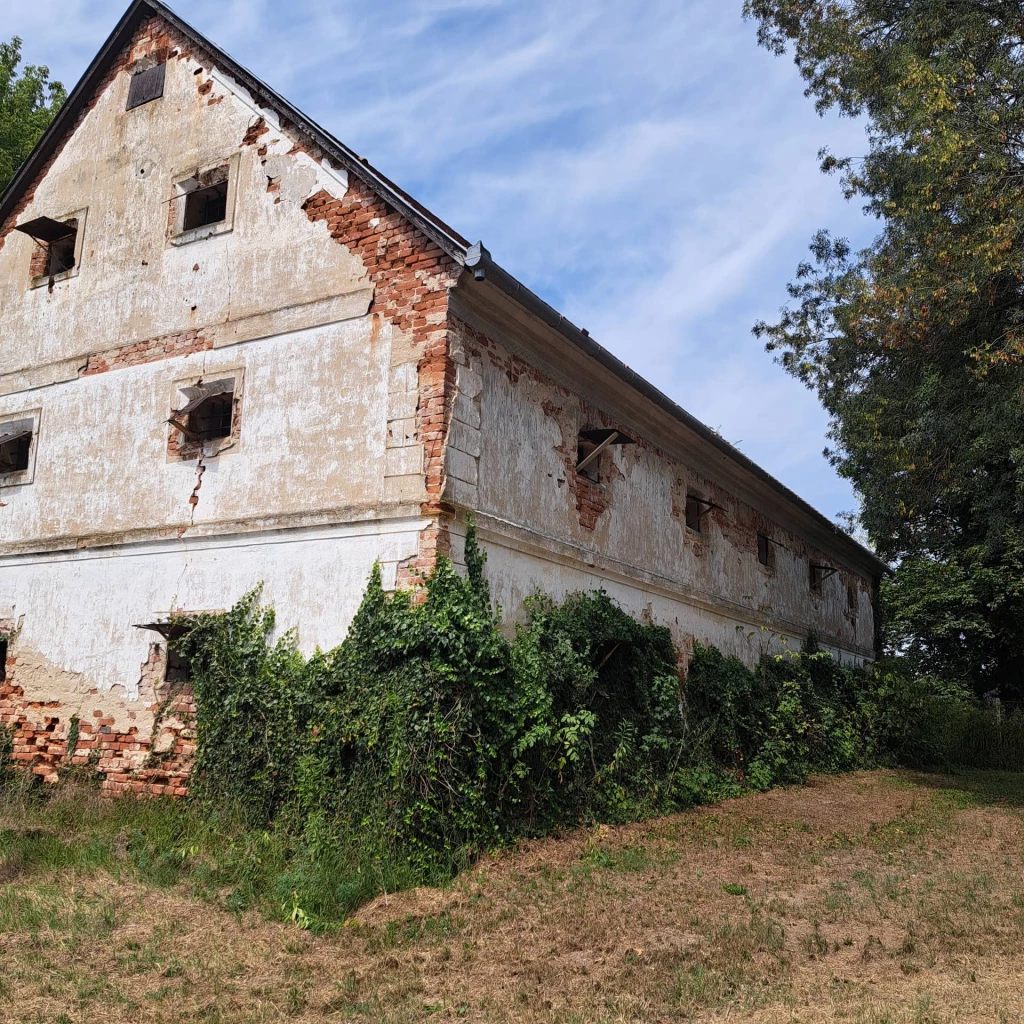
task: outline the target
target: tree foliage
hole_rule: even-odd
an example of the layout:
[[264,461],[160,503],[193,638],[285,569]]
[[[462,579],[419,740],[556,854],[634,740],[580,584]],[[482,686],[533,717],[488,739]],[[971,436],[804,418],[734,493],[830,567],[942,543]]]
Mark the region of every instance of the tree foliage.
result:
[[33,148],[66,98],[66,93],[62,83],[49,80],[49,70],[46,66],[25,65],[20,72],[22,39],[14,36],[9,43],[0,42],[0,191],[5,189]]
[[832,108],[867,121],[868,151],[862,159],[821,154],[823,171],[839,173],[845,195],[860,198],[882,230],[862,252],[823,231],[811,243],[813,259],[799,267],[779,322],[754,327],[790,372],[815,389],[831,417],[831,459],[862,495],[862,520],[880,553],[900,565],[890,592],[890,646],[920,658],[921,666],[955,673],[981,691],[998,686],[1008,695],[1024,695],[1024,162],[1024,20],[1017,0],[747,0],[744,13],[759,20],[759,42],[778,54],[790,48],[820,112]]

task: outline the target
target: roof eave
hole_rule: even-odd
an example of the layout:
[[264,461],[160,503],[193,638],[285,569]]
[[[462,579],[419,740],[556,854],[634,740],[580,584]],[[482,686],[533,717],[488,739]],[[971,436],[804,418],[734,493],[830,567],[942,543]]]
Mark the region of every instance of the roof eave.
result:
[[856,541],[809,503],[642,377],[497,264],[483,245],[478,242],[467,250],[465,264],[468,270],[482,273],[488,281],[635,390],[764,484],[815,522],[835,544],[848,553],[850,558],[866,566],[874,577],[879,577],[891,571],[889,565],[876,554]]

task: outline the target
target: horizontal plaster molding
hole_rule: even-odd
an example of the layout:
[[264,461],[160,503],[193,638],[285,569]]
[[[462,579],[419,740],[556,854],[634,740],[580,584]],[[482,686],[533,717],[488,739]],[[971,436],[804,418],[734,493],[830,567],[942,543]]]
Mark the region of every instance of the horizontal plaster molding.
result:
[[76,379],[86,364],[88,356],[81,356],[0,375],[0,396],[35,390]]
[[[365,286],[337,295],[301,304],[279,307],[235,320],[219,321],[201,326],[189,326],[188,330],[210,340],[215,350],[245,343],[281,337],[364,317],[368,314],[374,293],[373,286]],[[118,349],[102,348],[85,352],[77,356],[36,367],[20,369],[0,376],[0,396],[32,391],[78,379],[91,356],[105,356],[136,345],[148,345],[176,335],[172,332],[130,342]],[[169,352],[151,359],[111,366],[105,373],[169,359],[182,358],[194,353]]]
[[[242,520],[228,520],[185,526],[163,526],[124,532],[39,539],[19,544],[0,544],[0,565],[8,561],[26,564],[39,557],[44,561],[90,553],[100,557],[105,553],[116,557],[126,548],[155,545],[161,548],[191,546],[201,542],[213,547],[226,546],[230,543],[251,544],[254,537],[282,534],[298,530],[339,530],[353,537],[382,532],[402,532],[411,523],[417,523],[416,529],[421,529],[432,520],[422,517],[419,502],[397,502],[389,506],[385,504],[364,505]],[[381,527],[382,523],[390,524],[386,531]]]
[[[789,619],[774,615],[769,616],[755,608],[726,600],[708,592],[689,587],[682,582],[542,533],[526,526],[475,510],[479,539],[518,553],[522,553],[588,574],[601,576],[622,584],[695,607],[749,628],[761,626],[784,635],[801,638],[807,635],[809,628]],[[875,655],[873,649],[850,643],[830,633],[815,630],[822,645],[872,661]]]
[[235,320],[231,320],[198,328],[199,333],[212,339],[214,350],[250,341],[322,327],[367,315],[374,295],[374,287],[366,286],[338,295],[301,304],[280,307]]

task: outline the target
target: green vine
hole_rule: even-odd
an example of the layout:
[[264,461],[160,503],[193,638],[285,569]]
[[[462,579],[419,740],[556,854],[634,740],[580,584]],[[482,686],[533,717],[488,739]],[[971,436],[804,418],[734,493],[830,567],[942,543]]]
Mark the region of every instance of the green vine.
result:
[[78,742],[80,734],[80,717],[75,713],[70,720],[68,731],[65,742],[65,749],[64,760],[69,763],[72,761]]
[[[528,601],[529,620],[511,641],[501,633],[484,575],[485,561],[470,523],[464,577],[444,558],[426,579],[424,600],[384,592],[377,565],[345,641],[335,649],[302,656],[293,630],[274,641],[275,617],[254,589],[226,613],[182,619],[189,629],[175,644],[192,665],[197,747],[189,788],[193,799],[235,811],[256,827],[286,834],[296,865],[343,865],[359,886],[420,884],[444,878],[489,846],[586,822],[622,822],[770,785],[800,781],[813,771],[839,771],[874,763],[885,754],[886,731],[879,727],[901,698],[895,689],[881,690],[870,674],[841,667],[812,646],[801,653],[765,657],[757,672],[709,647],[696,646],[684,686],[668,630],[632,619],[603,592],[571,594],[561,604],[539,595]],[[334,901],[353,902],[330,887],[306,898],[293,878],[289,903],[314,916]]]

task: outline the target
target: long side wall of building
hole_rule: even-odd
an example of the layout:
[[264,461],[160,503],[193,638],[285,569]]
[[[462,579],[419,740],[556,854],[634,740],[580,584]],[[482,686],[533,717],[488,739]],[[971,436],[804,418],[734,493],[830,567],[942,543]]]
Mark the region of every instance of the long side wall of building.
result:
[[[628,611],[668,626],[683,651],[697,641],[708,642],[753,664],[765,649],[795,648],[811,631],[843,661],[858,663],[873,657],[872,582],[843,567],[822,582],[820,594],[810,587],[810,564],[830,564],[835,560],[663,450],[634,425],[614,421],[598,404],[549,379],[510,347],[452,313],[450,319],[458,389],[447,453],[447,497],[453,505],[475,514],[488,557],[488,574],[494,597],[511,621],[521,617],[524,599],[537,591],[557,597],[575,590],[605,587]],[[619,429],[637,443],[610,447],[599,459],[600,483],[591,482],[576,471],[578,437],[583,429]],[[686,495],[692,493],[714,504],[698,533],[686,526]],[[771,538],[774,567],[761,565],[758,555],[758,533]]]

